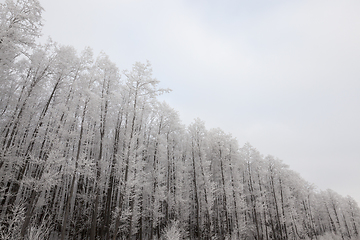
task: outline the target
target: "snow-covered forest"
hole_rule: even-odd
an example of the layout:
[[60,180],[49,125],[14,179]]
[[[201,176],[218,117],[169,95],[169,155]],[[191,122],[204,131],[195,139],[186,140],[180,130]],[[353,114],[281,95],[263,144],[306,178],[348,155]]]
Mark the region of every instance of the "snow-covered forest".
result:
[[277,239],[358,239],[360,228],[360,210],[358,205],[350,196],[344,197],[331,190],[321,191],[303,179],[280,160],[272,156],[265,157],[249,144],[239,147],[235,138],[219,129],[206,129],[203,121],[196,119],[188,127],[182,124],[176,111],[164,102],[159,101],[156,97],[171,90],[159,88],[159,81],[153,77],[150,63],[135,63],[130,70],[120,71],[104,52],[94,57],[90,47],[78,53],[72,46],[64,46],[49,40],[44,44],[39,44],[37,40],[41,34],[42,21],[41,14],[43,10],[37,0],[6,0],[0,7],[0,206],[0,239],[248,239],[264,240]]

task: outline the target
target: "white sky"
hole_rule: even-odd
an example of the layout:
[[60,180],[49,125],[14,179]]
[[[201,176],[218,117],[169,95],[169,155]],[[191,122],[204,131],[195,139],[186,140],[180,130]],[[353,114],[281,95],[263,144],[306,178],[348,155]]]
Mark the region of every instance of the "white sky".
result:
[[248,141],[264,155],[270,154],[281,159],[310,182],[324,190],[330,188],[343,195],[350,195],[360,203],[360,4],[357,0],[268,1],[262,0],[245,1],[185,0],[150,0],[64,0],[60,1],[40,0],[45,10],[44,35],[64,45],[72,45],[80,51],[86,46],[92,47],[97,54],[103,49],[121,70],[130,68],[134,62],[148,60],[152,63],[155,77],[161,81],[161,86],[170,88],[174,91],[161,97],[179,112],[184,123],[189,124],[196,116],[205,121],[208,128],[219,127],[237,138],[241,146]]

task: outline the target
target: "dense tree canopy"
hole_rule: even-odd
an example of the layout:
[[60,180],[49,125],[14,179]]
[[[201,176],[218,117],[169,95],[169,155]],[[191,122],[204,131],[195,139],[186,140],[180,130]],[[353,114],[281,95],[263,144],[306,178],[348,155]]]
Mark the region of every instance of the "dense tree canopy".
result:
[[132,69],[121,72],[104,52],[95,59],[90,48],[78,53],[74,48],[57,44],[50,40],[44,44],[36,44],[36,38],[40,35],[42,8],[37,0],[6,1],[0,7],[0,193],[0,239],[141,239],[247,239],[265,240],[276,239],[319,239],[323,236],[342,239],[358,239],[360,228],[360,210],[356,202],[350,197],[345,198],[330,190],[318,191],[281,161],[271,156],[263,156],[249,144],[239,147],[235,138],[219,129],[206,130],[205,123],[198,119],[188,126],[181,125],[177,112],[165,103],[158,100],[157,96],[171,90],[159,88],[159,81],[153,77],[150,63],[135,63]]

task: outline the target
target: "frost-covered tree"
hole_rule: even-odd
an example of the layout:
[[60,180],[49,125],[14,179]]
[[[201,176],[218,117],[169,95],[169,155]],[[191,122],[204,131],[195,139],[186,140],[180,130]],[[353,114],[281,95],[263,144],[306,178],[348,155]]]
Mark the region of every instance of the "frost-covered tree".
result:
[[14,92],[18,90],[19,86],[16,80],[17,64],[20,59],[29,55],[35,44],[35,40],[40,34],[42,23],[41,15],[43,10],[38,1],[34,0],[19,0],[15,2],[8,0],[4,3],[0,4],[0,76],[1,80],[0,89],[0,102],[1,116],[5,113],[11,103]]
[[248,143],[240,148],[235,138],[219,129],[206,129],[206,123],[197,118],[188,126],[182,125],[177,112],[167,104],[159,101],[157,96],[170,91],[159,87],[159,81],[153,77],[150,63],[135,63],[131,69],[121,72],[104,52],[95,58],[89,47],[80,53],[70,46],[63,46],[50,40],[44,44],[36,44],[36,38],[40,35],[42,9],[38,1],[32,0],[7,1],[0,5],[0,234],[3,239],[180,239],[322,239],[329,237],[336,239],[358,239],[360,229],[360,208],[350,196],[345,198],[330,190],[320,191],[303,179],[277,158],[270,156],[264,157]]

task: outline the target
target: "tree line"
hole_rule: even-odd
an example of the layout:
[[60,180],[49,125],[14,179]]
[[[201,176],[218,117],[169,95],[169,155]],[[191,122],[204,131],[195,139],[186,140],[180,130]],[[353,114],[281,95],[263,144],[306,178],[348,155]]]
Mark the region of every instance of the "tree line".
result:
[[41,33],[43,9],[37,0],[6,0],[0,7],[0,169],[0,239],[171,239],[171,231],[184,239],[252,239],[256,240],[285,239],[320,239],[325,236],[341,239],[358,239],[360,227],[360,210],[356,202],[350,197],[342,197],[331,190],[319,191],[281,161],[273,156],[264,156],[248,143],[240,147],[235,138],[219,129],[206,129],[204,122],[197,118],[188,127],[182,124],[176,111],[167,104],[158,100],[157,96],[171,91],[159,87],[159,81],[153,77],[150,63],[135,63],[131,69],[121,72],[104,52],[95,57],[89,47],[79,53],[73,47],[60,45],[50,40],[43,44],[36,42]]

